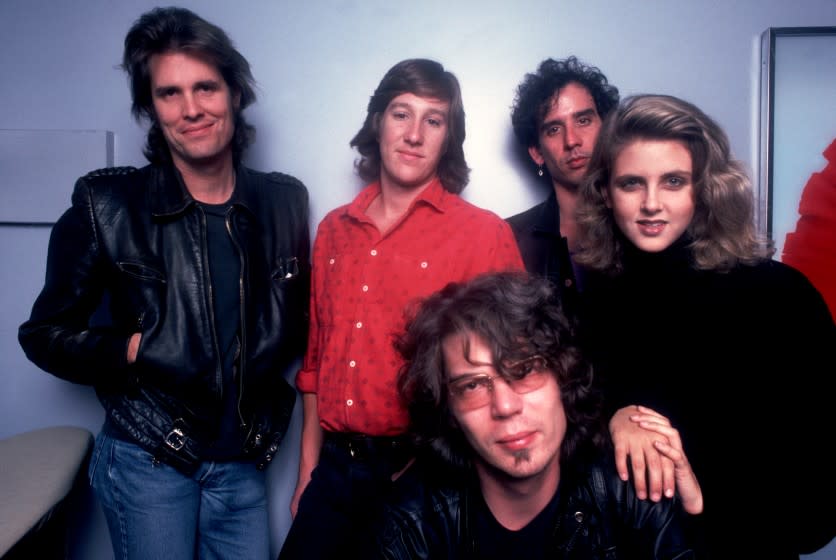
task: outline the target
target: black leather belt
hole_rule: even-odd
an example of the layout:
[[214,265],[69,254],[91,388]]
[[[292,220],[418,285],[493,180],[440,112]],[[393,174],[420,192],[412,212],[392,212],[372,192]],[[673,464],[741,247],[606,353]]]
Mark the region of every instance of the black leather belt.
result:
[[324,441],[326,445],[330,445],[346,453],[352,458],[359,461],[373,460],[377,458],[400,459],[406,459],[411,453],[411,445],[407,436],[390,437],[368,436],[363,434],[353,433],[331,432],[325,431]]

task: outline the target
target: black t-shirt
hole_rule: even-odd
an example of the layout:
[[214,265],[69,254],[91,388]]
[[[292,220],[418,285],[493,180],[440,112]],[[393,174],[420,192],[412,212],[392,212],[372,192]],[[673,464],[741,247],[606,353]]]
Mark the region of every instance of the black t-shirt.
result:
[[476,547],[476,557],[484,559],[508,560],[514,558],[521,558],[538,560],[547,558],[547,546],[551,539],[549,537],[553,532],[557,516],[559,491],[555,495],[545,508],[527,525],[519,530],[513,531],[502,526],[495,518],[485,502],[481,494],[475,509],[475,521],[474,532]]
[[225,216],[231,204],[201,204],[206,216],[208,257],[212,289],[215,330],[219,347],[223,377],[223,410],[218,430],[217,438],[208,451],[206,459],[226,459],[236,457],[240,452],[244,436],[239,427],[237,404],[239,394],[235,374],[235,365],[239,347],[238,336],[240,325],[240,257],[227,228]]

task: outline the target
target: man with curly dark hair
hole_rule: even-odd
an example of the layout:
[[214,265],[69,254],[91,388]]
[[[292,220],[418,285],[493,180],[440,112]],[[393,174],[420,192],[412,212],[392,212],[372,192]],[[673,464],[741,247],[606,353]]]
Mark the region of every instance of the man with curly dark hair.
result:
[[535,164],[538,176],[549,182],[553,192],[544,202],[509,219],[527,268],[530,272],[547,276],[560,287],[567,312],[574,313],[578,276],[570,257],[576,248],[574,211],[578,185],[584,175],[604,117],[619,103],[619,92],[598,68],[583,63],[573,56],[560,60],[547,59],[541,62],[536,72],[527,74],[518,87],[511,117],[513,128],[524,157]]
[[557,292],[549,281],[523,273],[508,272],[483,275],[465,283],[453,283],[424,301],[397,344],[405,362],[397,384],[409,411],[410,429],[419,457],[396,482],[395,493],[382,514],[376,554],[385,558],[694,558],[695,539],[692,515],[702,512],[702,492],[685,456],[676,430],[660,415],[642,409],[632,420],[658,437],[656,448],[675,463],[679,495],[657,502],[638,499],[631,485],[617,477],[601,426],[597,394],[592,385],[592,370],[578,349],[572,324],[562,311]]

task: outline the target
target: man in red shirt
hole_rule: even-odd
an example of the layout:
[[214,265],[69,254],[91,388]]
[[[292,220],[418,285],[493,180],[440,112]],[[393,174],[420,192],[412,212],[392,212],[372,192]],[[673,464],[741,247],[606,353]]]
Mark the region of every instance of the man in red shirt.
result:
[[362,154],[356,166],[361,177],[370,182],[351,203],[330,212],[319,226],[314,245],[310,332],[306,357],[296,382],[302,394],[304,411],[299,478],[291,505],[294,521],[279,558],[327,558],[347,555],[361,547],[367,525],[388,488],[393,474],[401,470],[412,456],[404,434],[408,423],[406,408],[397,395],[396,378],[402,363],[392,344],[394,335],[403,330],[407,308],[453,281],[463,281],[485,272],[524,268],[510,227],[495,214],[472,205],[457,196],[467,184],[469,172],[464,156],[465,123],[460,88],[456,77],[437,62],[424,59],[403,60],[388,71],[371,98],[365,123],[350,143]]

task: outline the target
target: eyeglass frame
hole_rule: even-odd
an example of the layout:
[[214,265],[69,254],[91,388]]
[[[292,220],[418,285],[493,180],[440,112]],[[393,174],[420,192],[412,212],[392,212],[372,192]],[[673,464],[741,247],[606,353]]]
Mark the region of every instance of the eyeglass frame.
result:
[[[465,375],[446,381],[447,392],[451,403],[455,406],[464,410],[474,410],[488,405],[494,392],[494,385],[497,378],[501,379],[517,394],[526,394],[537,390],[543,387],[548,379],[547,375],[554,375],[549,363],[543,356],[537,354],[522,359],[502,367],[502,372],[508,372],[522,365],[540,360],[543,367],[533,367],[525,373],[519,374],[497,372],[493,374],[482,373]],[[487,389],[485,402],[478,404],[465,405],[464,401],[467,397],[463,396],[464,387],[457,391],[457,385],[462,385],[475,381],[484,382]],[[532,373],[542,374],[542,381],[529,388],[521,391],[516,384],[527,379],[532,382]],[[538,375],[535,380],[541,380]]]

